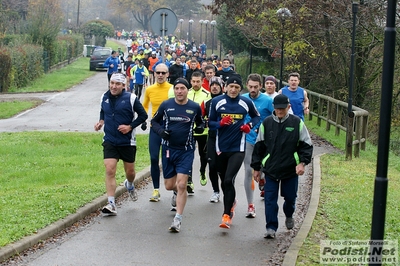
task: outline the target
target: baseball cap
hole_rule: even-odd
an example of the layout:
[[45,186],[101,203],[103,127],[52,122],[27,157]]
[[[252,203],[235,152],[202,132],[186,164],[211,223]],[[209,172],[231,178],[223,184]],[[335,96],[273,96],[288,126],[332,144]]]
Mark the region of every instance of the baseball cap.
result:
[[156,55],[156,51],[152,51],[151,53],[152,55]]
[[274,109],[275,108],[279,108],[277,109],[283,108],[287,108],[290,102],[288,97],[287,96],[282,94],[278,94],[273,100]]

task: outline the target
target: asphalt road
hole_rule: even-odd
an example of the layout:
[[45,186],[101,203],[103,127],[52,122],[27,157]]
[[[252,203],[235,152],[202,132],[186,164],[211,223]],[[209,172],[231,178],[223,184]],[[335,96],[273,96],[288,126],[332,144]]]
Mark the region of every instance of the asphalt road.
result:
[[[161,201],[157,203],[148,201],[152,191],[152,184],[147,185],[138,191],[139,199],[136,203],[124,199],[118,209],[118,217],[96,217],[94,221],[78,232],[67,236],[61,241],[23,258],[20,265],[173,265],[268,265],[274,253],[281,249],[279,239],[289,237],[294,234],[284,227],[284,216],[282,212],[282,200],[280,200],[280,226],[275,240],[268,240],[263,238],[265,230],[264,206],[257,187],[255,193],[255,205],[257,209],[257,217],[253,219],[245,218],[247,206],[243,184],[243,166],[236,179],[236,186],[238,203],[231,230],[218,228],[223,210],[222,202],[216,203],[208,202],[212,192],[210,181],[205,187],[200,186],[198,174],[194,176],[195,194],[188,199],[183,218],[181,232],[177,234],[167,231],[175,214],[170,211],[170,198],[172,194],[161,187]],[[101,94],[107,89],[107,78],[105,72],[100,72],[94,76],[65,92],[34,95],[0,95],[0,100],[9,97],[38,97],[45,101],[40,106],[9,119],[0,120],[0,132],[36,131],[70,131],[93,132],[93,125],[98,119]],[[303,193],[303,185],[308,177],[302,176],[300,180],[299,196]],[[200,161],[196,158],[193,168],[195,175]],[[99,169],[99,178],[103,178],[105,169]],[[147,133],[137,128],[138,133]]]

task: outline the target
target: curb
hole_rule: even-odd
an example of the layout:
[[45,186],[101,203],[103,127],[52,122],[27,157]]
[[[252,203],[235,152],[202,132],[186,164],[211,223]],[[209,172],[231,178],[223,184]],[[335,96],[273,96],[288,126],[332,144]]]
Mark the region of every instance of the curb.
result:
[[[96,211],[107,203],[107,198],[106,193],[90,202],[78,209],[75,213],[71,214],[64,218],[42,229],[38,230],[35,234],[25,237],[18,241],[1,248],[0,251],[0,263],[8,259],[13,256],[18,254],[30,248],[36,244],[50,237],[59,232],[72,225],[76,222],[84,218],[88,215]],[[134,182],[135,185],[142,181],[150,176],[150,166],[137,173]],[[117,198],[127,191],[123,186],[119,185],[116,190],[115,197]]]
[[295,266],[296,264],[298,253],[311,228],[314,219],[317,211],[319,202],[320,194],[321,171],[320,164],[320,157],[325,154],[321,154],[313,157],[313,179],[312,192],[308,209],[306,215],[298,232],[286,253],[283,261],[282,266]]

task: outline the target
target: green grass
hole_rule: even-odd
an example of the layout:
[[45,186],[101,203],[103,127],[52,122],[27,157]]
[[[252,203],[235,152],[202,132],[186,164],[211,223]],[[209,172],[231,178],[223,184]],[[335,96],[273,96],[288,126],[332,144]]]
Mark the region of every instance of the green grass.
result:
[[[321,169],[322,173],[321,184],[321,195],[318,210],[310,232],[300,251],[296,265],[319,265],[320,240],[348,240],[352,239],[363,240],[370,240],[374,183],[376,172],[377,148],[368,143],[365,151],[361,151],[359,158],[354,158],[350,161],[346,161],[344,153],[329,154],[321,157]],[[400,227],[398,223],[400,212],[398,201],[400,197],[400,180],[396,177],[400,176],[400,158],[390,153],[388,176],[389,180],[385,229],[385,239],[390,240],[397,240],[400,235]],[[323,137],[343,150],[345,146],[345,133],[341,132],[340,137],[334,136],[333,130],[325,132],[325,122],[322,127],[318,127],[315,121],[306,121],[307,127],[313,132]]]
[[73,86],[78,84],[89,77],[97,73],[89,71],[89,57],[81,57],[76,61],[69,65],[63,68],[44,75],[32,82],[29,86],[19,89],[13,89],[9,92],[16,92],[20,93],[27,92],[42,92],[63,91],[67,90]]
[[[9,93],[44,92],[64,91],[80,83],[86,79],[96,74],[98,72],[89,71],[89,57],[83,57],[63,68],[44,75],[32,82],[29,86],[18,89],[10,89]],[[28,101],[0,102],[0,119],[4,119],[12,117],[19,113],[32,108],[40,104],[37,100]],[[107,40],[106,46],[110,47],[116,50],[122,45],[112,40]]]
[[109,47],[110,47],[114,50],[117,51],[119,46],[120,48],[121,46],[121,50],[125,52],[126,49],[124,44],[118,42],[114,40],[107,40],[106,45],[104,46]]
[[37,100],[33,100],[31,101],[12,101],[0,102],[0,119],[6,119],[12,117],[17,114],[24,110],[27,110],[35,107],[42,103],[41,101]]
[[[20,133],[0,133],[0,140],[0,197],[1,201],[0,208],[2,214],[0,218],[0,248],[27,235],[34,234],[37,230],[46,226],[73,213],[82,206],[105,193],[104,177],[105,173],[102,155],[102,133],[69,133],[47,132],[24,132]],[[136,171],[138,172],[150,164],[148,152],[148,135],[137,135]],[[121,183],[125,178],[122,163],[119,163],[117,174],[117,182]]]

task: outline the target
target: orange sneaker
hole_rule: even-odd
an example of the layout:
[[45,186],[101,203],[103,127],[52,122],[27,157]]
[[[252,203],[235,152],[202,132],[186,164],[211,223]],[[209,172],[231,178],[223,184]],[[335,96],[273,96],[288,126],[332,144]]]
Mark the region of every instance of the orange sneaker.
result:
[[222,217],[222,221],[220,225],[219,226],[219,227],[229,229],[231,225],[231,220],[229,215],[225,214]]

